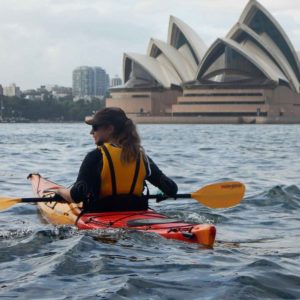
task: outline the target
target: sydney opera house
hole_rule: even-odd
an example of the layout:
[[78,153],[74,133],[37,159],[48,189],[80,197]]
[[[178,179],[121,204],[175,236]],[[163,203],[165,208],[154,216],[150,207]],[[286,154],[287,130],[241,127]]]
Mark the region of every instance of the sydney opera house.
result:
[[281,26],[261,4],[254,0],[250,0],[241,15],[238,21],[229,31],[226,37],[219,38],[208,48],[194,30],[176,17],[170,16],[167,42],[151,38],[148,47],[146,54],[124,53],[123,68],[124,85],[109,90],[111,95],[106,102],[106,106],[119,106],[138,122],[181,123],[300,123],[300,54],[296,52],[289,38]]

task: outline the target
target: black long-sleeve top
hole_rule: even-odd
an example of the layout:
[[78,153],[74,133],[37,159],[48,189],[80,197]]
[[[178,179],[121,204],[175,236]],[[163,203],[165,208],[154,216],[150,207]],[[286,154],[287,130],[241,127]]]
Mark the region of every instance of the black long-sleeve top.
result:
[[[71,189],[71,196],[73,200],[77,203],[87,198],[98,199],[99,195],[101,180],[101,172],[103,164],[102,153],[96,147],[96,149],[88,153],[84,159],[81,165],[77,179],[75,183]],[[147,180],[153,185],[157,187],[165,194],[169,196],[175,196],[177,192],[178,188],[176,183],[171,179],[164,174],[153,161],[152,159],[147,156],[146,159],[146,170],[148,166],[146,181]]]

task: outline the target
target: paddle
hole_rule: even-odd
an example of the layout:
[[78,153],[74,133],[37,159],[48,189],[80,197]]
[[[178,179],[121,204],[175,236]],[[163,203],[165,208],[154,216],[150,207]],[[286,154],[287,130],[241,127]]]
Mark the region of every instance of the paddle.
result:
[[54,201],[57,202],[66,202],[65,200],[58,195],[56,195],[52,197],[36,198],[38,197],[30,198],[16,198],[4,197],[0,197],[0,211],[3,210],[4,210],[16,204],[21,203],[29,203],[48,202]]
[[[181,198],[191,198],[208,207],[213,208],[226,208],[234,206],[240,203],[244,195],[245,191],[245,187],[242,183],[238,182],[222,182],[205,186],[197,191],[189,194],[178,194],[174,197],[169,197],[165,195],[151,195],[145,196],[149,199],[157,199],[157,203],[158,202],[171,198],[177,199]],[[27,203],[50,202],[52,201],[57,202],[67,202],[57,194],[53,197],[37,198],[18,198],[0,197],[0,211],[8,208],[16,204],[21,203]]]
[[163,195],[149,195],[149,199],[155,198],[159,202],[171,198],[177,199],[180,198],[191,198],[206,206],[210,208],[228,208],[236,205],[240,203],[243,197],[245,192],[245,187],[243,183],[237,182],[221,182],[207,185],[200,189],[195,192],[188,194],[178,194],[174,197],[170,197]]

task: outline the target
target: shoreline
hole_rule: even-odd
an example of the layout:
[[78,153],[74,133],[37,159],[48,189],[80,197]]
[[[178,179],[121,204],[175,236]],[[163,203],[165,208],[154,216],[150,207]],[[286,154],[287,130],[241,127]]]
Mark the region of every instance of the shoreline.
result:
[[[239,125],[246,124],[250,125],[255,124],[269,124],[280,125],[293,124],[295,125],[300,124],[300,117],[291,118],[291,117],[286,118],[281,116],[276,118],[266,117],[206,117],[200,116],[196,117],[162,116],[142,116],[134,114],[127,114],[129,118],[133,120],[134,123],[139,124],[167,124],[174,125],[178,124],[195,125],[207,124],[216,125]],[[69,124],[78,123],[84,123],[84,120],[72,120],[74,121],[55,120],[0,120],[0,124],[18,124],[35,123],[39,124],[48,123],[65,123]]]

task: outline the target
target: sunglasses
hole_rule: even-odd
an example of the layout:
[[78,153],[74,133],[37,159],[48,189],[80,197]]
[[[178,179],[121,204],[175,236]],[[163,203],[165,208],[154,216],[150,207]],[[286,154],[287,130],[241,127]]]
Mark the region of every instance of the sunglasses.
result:
[[92,125],[92,129],[94,132],[98,130],[99,128],[107,126],[104,124],[100,124],[102,125],[97,124],[99,125]]
[[100,127],[99,125],[92,125],[92,129],[94,132],[98,130]]

